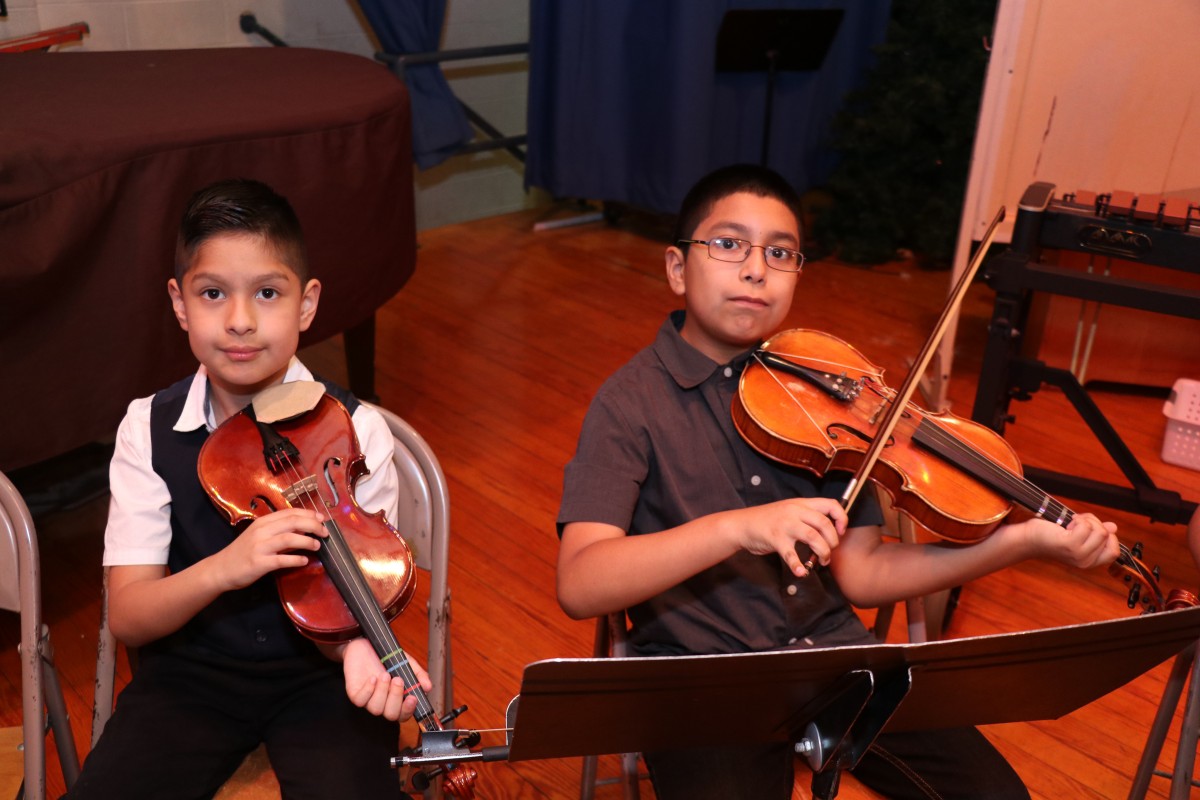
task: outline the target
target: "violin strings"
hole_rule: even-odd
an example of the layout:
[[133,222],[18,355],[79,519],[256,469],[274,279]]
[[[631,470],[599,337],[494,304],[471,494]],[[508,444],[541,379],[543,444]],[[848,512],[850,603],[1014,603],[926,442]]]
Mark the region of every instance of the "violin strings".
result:
[[824,359],[819,359],[807,354],[781,352],[776,350],[767,350],[773,354],[779,356],[785,356],[793,361],[810,363],[834,371],[839,369],[847,373],[851,371],[859,372],[863,375],[870,376],[878,381],[882,382],[882,371],[875,371],[863,370],[860,365],[850,365]]
[[[1008,499],[1019,502],[1028,509],[1055,520],[1060,520],[1064,528],[1074,517],[1074,512],[1022,477],[1014,474],[987,454],[979,452],[928,418],[923,418],[917,427],[923,430],[932,444],[941,446],[942,455],[956,464],[965,468],[969,464],[974,464],[978,472],[987,474],[997,490],[1003,492]],[[887,402],[894,402],[895,392],[878,381],[879,373],[865,372],[872,380],[866,382],[869,388]],[[798,398],[794,396],[772,370],[768,369],[769,373],[818,430],[820,429]],[[814,359],[807,359],[821,363],[832,363]]]
[[[1042,516],[1051,515],[1052,520],[1062,519],[1064,527],[1075,516],[1072,511],[1030,482],[1012,472],[987,454],[980,452],[928,417],[921,417],[915,429],[913,439],[916,443],[922,440],[950,462],[964,469],[974,464],[976,470],[975,477],[979,478],[979,473],[985,473],[991,482],[992,488]],[[894,402],[896,391],[876,382],[868,382],[867,386],[890,403]]]
[[917,426],[922,439],[941,450],[950,461],[964,468],[974,465],[976,478],[985,473],[990,486],[1025,507],[1065,526],[1074,518],[1074,512],[1023,477],[1011,471],[988,454],[977,450],[929,418],[924,418]]
[[[1039,516],[1047,517],[1053,521],[1062,520],[1059,524],[1065,528],[1074,518],[1075,512],[1043,491],[1030,481],[1013,473],[988,455],[975,450],[938,424],[927,418],[922,420],[918,427],[923,428],[929,423],[926,433],[933,432],[926,438],[935,439],[947,450],[956,450],[964,461],[970,460],[993,475],[997,483],[1008,486],[1008,498],[1019,502],[1031,511],[1040,510]],[[1119,563],[1136,573],[1141,579],[1143,584],[1155,594],[1157,603],[1162,604],[1161,593],[1157,586],[1157,580],[1133,554],[1124,543],[1118,541]]]
[[387,650],[387,653],[378,653],[382,662],[393,661],[394,668],[400,672],[406,694],[411,693],[417,698],[418,720],[433,719],[436,726],[436,711],[422,689],[405,653],[396,640],[361,572],[353,561],[336,522],[328,512],[319,488],[315,491],[303,487],[304,476],[286,453],[280,458],[288,476],[300,490],[296,494],[302,505],[322,517],[330,534],[324,545],[331,556],[335,568],[344,579],[344,584],[364,617],[356,619],[367,634],[368,640],[380,650]]
[[[992,488],[1000,492],[1008,499],[1019,503],[1030,511],[1065,528],[1075,518],[1075,512],[1022,476],[1017,475],[987,454],[978,451],[929,418],[923,416],[916,429],[930,445],[940,448],[943,456],[965,469],[968,463],[973,464],[979,472],[986,473],[995,484]],[[1155,596],[1156,602],[1160,608],[1164,601],[1155,577],[1124,543],[1118,541],[1119,554],[1118,562],[1137,575],[1141,581]],[[882,384],[882,373],[866,371],[862,375],[871,377],[870,388],[889,402],[893,402],[896,393]],[[798,399],[762,360],[756,352],[755,357],[806,416],[817,430],[822,430]],[[811,357],[806,355],[769,351],[778,356],[786,356],[796,361],[804,361],[849,370],[849,366]]]
[[800,401],[787,386],[763,360],[759,354],[755,352],[754,357],[763,367],[767,373],[779,386],[786,396],[792,400],[808,420],[812,426],[824,439],[829,446],[834,446],[831,439],[811,415]]

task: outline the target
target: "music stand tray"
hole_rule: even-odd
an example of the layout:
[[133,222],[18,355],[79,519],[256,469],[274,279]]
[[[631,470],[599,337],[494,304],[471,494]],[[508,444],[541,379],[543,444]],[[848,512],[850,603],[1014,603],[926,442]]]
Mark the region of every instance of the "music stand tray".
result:
[[761,164],[766,166],[769,154],[776,76],[780,71],[813,71],[821,68],[845,13],[843,9],[735,9],[725,12],[717,34],[715,67],[718,72],[765,72],[767,76],[761,151]]
[[824,61],[844,14],[843,9],[736,9],[725,12],[718,33],[716,51],[716,71],[767,71],[773,68],[780,71],[807,71],[819,69]]
[[[538,661],[526,667],[512,717],[509,761],[762,742],[797,742],[817,772],[852,767],[881,729],[896,732],[1057,718],[1111,692],[1200,639],[1200,607],[1122,619],[1026,632],[913,644],[889,644],[746,654],[655,658],[564,659]],[[736,709],[712,725],[713,708]]]

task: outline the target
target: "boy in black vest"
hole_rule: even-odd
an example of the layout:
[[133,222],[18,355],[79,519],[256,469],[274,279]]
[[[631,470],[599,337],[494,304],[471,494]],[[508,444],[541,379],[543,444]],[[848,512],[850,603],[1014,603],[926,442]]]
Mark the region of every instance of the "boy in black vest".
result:
[[[405,796],[389,760],[399,748],[398,721],[412,716],[417,698],[406,695],[401,677],[391,678],[365,638],[322,648],[299,634],[283,610],[274,582],[275,570],[306,565],[325,532],[316,511],[289,507],[258,518],[238,533],[209,500],[197,476],[197,456],[208,435],[267,386],[314,378],[296,357],[298,339],[316,314],[321,285],[309,276],[301,227],[288,201],[260,182],[240,180],[221,182],[198,192],[187,205],[177,243],[175,277],[167,283],[173,309],[201,366],[195,374],[150,397],[133,401],[120,427],[110,473],[112,499],[105,539],[104,563],[109,569],[109,621],[116,638],[139,650],[139,667],[70,795],[74,798],[210,798],[250,751],[263,741],[286,798],[396,798]],[[398,483],[392,459],[393,439],[382,417],[336,386],[326,388],[349,409],[369,473],[356,484],[356,500],[367,513],[381,510],[394,519]],[[424,689],[431,688],[423,670],[413,665]]]

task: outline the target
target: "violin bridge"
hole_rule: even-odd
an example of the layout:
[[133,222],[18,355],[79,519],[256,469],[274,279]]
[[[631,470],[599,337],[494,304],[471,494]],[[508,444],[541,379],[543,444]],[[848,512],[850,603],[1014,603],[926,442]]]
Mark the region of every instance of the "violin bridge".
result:
[[283,495],[289,504],[294,507],[298,506],[297,499],[301,500],[300,505],[304,505],[302,498],[319,497],[318,486],[317,480],[315,476],[307,476],[292,484],[282,491]]
[[878,421],[880,417],[884,412],[888,405],[887,399],[883,399],[870,416],[868,420],[868,425],[875,425]]

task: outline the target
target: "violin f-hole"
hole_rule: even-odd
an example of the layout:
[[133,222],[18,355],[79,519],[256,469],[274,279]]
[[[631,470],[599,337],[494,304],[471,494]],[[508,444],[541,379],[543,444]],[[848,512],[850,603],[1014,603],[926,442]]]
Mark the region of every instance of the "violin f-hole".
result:
[[253,497],[249,503],[249,508],[258,516],[263,516],[278,510],[268,497],[260,494]]
[[337,489],[336,483],[331,472],[331,467],[340,467],[342,463],[341,459],[335,456],[328,459],[324,462],[322,471],[324,478],[327,489],[328,487],[330,499],[325,501],[329,507],[335,507],[340,504],[340,496]]
[[[862,431],[844,423],[836,422],[826,427],[825,431],[827,436],[832,440],[836,440],[839,438],[838,431],[843,431],[848,434],[857,438],[865,443],[869,443],[872,439]],[[889,446],[894,442],[889,441]]]

